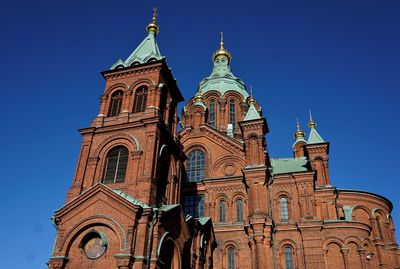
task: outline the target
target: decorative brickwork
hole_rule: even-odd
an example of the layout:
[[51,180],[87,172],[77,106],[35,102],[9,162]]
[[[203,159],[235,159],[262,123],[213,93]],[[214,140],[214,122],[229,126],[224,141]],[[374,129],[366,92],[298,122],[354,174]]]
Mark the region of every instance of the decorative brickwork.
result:
[[[204,268],[235,269],[293,268],[300,269],[343,268],[347,269],[400,268],[400,254],[395,237],[391,202],[379,195],[361,191],[339,189],[331,185],[328,169],[329,159],[329,143],[322,139],[311,120],[312,138],[306,141],[298,125],[293,146],[294,158],[271,158],[267,148],[266,136],[269,130],[259,105],[247,92],[243,82],[230,71],[231,56],[221,41],[220,50],[214,54],[214,68],[210,76],[202,80],[195,96],[188,101],[182,112],[181,128],[177,134],[178,117],[177,103],[184,100],[170,71],[154,40],[159,31],[155,12],[152,22],[147,26],[148,35],[136,50],[125,61],[120,60],[109,70],[102,73],[106,84],[100,100],[100,111],[89,127],[80,130],[83,138],[75,176],[67,195],[66,204],[54,214],[57,235],[53,252],[49,260],[49,269],[103,268],[128,269],[135,268],[200,269]],[[210,100],[214,100],[212,122],[209,117]]]

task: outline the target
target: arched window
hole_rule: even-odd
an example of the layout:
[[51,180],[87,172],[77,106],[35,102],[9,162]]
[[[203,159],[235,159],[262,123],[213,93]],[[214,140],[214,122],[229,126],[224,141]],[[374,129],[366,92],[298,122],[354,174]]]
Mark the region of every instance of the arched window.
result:
[[205,154],[203,151],[199,150],[194,150],[189,154],[188,158],[187,169],[187,181],[190,182],[194,182],[203,180],[205,177]]
[[225,222],[226,218],[225,211],[226,213],[225,206],[225,201],[221,200],[220,202],[219,200],[219,222]]
[[135,95],[135,99],[134,112],[142,112],[145,110],[146,106],[148,90],[149,89],[145,86],[140,86],[136,91]]
[[287,245],[284,249],[285,261],[286,269],[293,269],[293,257],[292,248],[288,246]]
[[229,123],[233,125],[232,126],[233,130],[235,130],[236,112],[235,107],[235,100],[231,99],[229,103]]
[[280,200],[281,216],[281,221],[287,222],[289,220],[288,203],[287,199],[286,197],[282,197]]
[[228,269],[235,269],[235,251],[234,247],[229,247],[227,251],[228,257],[227,256],[228,260]]
[[209,116],[208,123],[213,127],[215,127],[215,114],[216,104],[215,99],[211,99],[209,103]]
[[183,208],[186,215],[190,215],[196,218],[203,217],[204,215],[204,195],[185,195],[183,198]]
[[236,221],[239,222],[243,222],[243,201],[241,199],[237,199],[236,202]]
[[128,149],[124,147],[121,146],[113,148],[111,151],[110,150],[107,156],[106,165],[103,182],[105,184],[109,183],[124,182],[125,178],[127,165],[128,161]]
[[121,91],[117,91],[112,94],[111,99],[108,116],[116,116],[120,113],[123,97],[123,92]]

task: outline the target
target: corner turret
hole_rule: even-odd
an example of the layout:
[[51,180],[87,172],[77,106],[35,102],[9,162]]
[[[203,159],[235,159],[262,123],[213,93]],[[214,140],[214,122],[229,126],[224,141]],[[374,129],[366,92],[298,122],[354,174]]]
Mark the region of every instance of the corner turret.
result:
[[293,150],[294,158],[303,157],[304,157],[305,154],[304,149],[304,145],[307,144],[306,139],[305,141],[305,136],[304,132],[301,131],[299,121],[297,117],[297,129],[294,135],[295,139],[295,141],[293,144]]
[[330,186],[330,179],[328,174],[329,148],[329,142],[324,141],[315,128],[317,124],[313,120],[311,112],[310,113],[310,122],[309,120],[310,133],[307,142],[305,146],[306,154],[309,160],[311,167],[316,173],[316,185],[319,187],[323,187]]

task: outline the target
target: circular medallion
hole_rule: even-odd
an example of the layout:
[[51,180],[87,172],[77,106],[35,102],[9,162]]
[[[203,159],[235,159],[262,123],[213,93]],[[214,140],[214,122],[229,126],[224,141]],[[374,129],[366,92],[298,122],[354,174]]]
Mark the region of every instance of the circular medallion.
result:
[[224,175],[229,176],[230,176],[234,175],[237,169],[236,168],[233,164],[228,164],[224,167],[223,171]]
[[82,241],[83,245],[83,250],[86,256],[91,259],[96,259],[98,258],[105,253],[107,246],[107,239],[105,235],[101,234],[98,232],[91,232],[85,236]]

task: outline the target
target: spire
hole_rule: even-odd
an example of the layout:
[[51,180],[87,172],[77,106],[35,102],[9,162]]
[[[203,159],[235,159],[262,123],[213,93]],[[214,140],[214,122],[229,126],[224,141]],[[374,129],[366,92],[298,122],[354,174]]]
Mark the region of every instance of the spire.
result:
[[158,14],[156,8],[153,8],[153,14],[152,21],[147,25],[146,29],[148,34],[135,50],[131,54],[124,62],[121,58],[109,69],[114,69],[126,67],[133,65],[136,65],[145,63],[156,60],[160,60],[164,58],[161,54],[156,41],[156,37],[159,32],[159,27],[157,23],[157,18]]
[[252,86],[251,83],[249,89],[250,87],[250,97],[248,101],[249,105],[252,104],[256,103],[255,102],[254,98],[253,97],[253,93]]
[[244,119],[244,121],[249,120],[259,119],[261,118],[260,114],[257,110],[255,106],[255,100],[253,99],[252,90],[252,86],[250,83],[250,92],[251,94],[249,100],[248,99],[249,108]]
[[302,132],[300,128],[299,120],[297,117],[297,129],[294,135],[296,139],[296,141],[301,138],[304,140],[304,134],[305,136],[304,132]]
[[157,15],[158,17],[157,8],[155,7],[153,7],[153,13],[152,22],[147,25],[146,29],[149,34],[151,32],[154,33],[156,36],[159,32],[159,26],[157,24]]
[[219,50],[214,53],[213,58],[214,62],[218,57],[222,56],[226,57],[228,60],[228,64],[231,60],[231,56],[229,52],[224,48],[223,36],[223,32],[221,32],[220,46]]
[[297,128],[295,133],[294,134],[295,140],[292,146],[294,150],[296,144],[299,142],[302,142],[307,143],[307,141],[305,139],[305,133],[303,132],[302,131],[300,127],[299,120],[297,117],[297,121],[296,126]]
[[309,124],[309,128],[315,128],[316,126],[316,124],[313,120],[311,110],[309,110],[309,115],[310,119]]
[[315,127],[316,127],[316,123],[313,120],[312,115],[310,110],[310,119],[309,124],[310,132],[307,143],[310,144],[312,144],[325,143],[325,142],[321,136],[320,136]]

